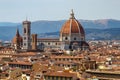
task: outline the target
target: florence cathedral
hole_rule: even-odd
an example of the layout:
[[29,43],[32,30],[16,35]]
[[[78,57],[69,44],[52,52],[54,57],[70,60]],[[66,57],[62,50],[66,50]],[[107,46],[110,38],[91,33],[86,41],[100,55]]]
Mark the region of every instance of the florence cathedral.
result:
[[67,50],[84,50],[89,49],[89,45],[88,44],[85,40],[85,33],[84,29],[78,20],[75,19],[77,18],[75,18],[73,10],[72,10],[70,14],[70,16],[69,20],[66,21],[61,28],[60,33],[60,34],[59,38],[39,38],[38,39],[37,34],[31,34],[31,22],[27,20],[25,21],[23,21],[23,33],[22,37],[19,33],[19,31],[17,28],[16,34],[12,41],[12,47],[13,45],[14,49],[19,50],[27,50],[25,51],[33,50],[37,50],[52,49]]

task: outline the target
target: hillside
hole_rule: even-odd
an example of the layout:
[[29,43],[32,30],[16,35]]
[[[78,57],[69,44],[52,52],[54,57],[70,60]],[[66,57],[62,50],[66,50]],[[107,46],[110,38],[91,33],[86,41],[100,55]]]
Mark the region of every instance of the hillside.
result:
[[[120,28],[112,28],[110,29],[85,29],[86,37],[87,40],[120,40],[120,35],[117,34],[120,34]],[[39,34],[39,37],[59,37],[59,32],[50,32],[52,33],[47,33]]]
[[[85,29],[86,35],[86,39],[120,39],[119,35],[117,34],[120,34],[120,20],[107,19],[103,19],[101,20],[79,20],[81,24],[82,24]],[[62,20],[58,21],[36,21],[32,22],[31,29],[33,34],[34,33],[41,34],[38,36],[43,37],[45,37],[46,35],[46,34],[42,34],[47,32],[47,37],[54,36],[54,37],[58,37],[59,33],[55,33],[59,31],[60,31],[60,30],[62,26],[65,22],[65,20]],[[16,32],[16,30],[18,27],[22,35],[22,24],[20,23],[3,22],[0,22],[0,39],[5,40],[11,40],[14,36]]]

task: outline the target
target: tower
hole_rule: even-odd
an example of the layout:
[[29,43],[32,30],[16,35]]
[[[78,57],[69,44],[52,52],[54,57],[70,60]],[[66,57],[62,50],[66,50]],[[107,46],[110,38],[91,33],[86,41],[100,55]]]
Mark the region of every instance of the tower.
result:
[[19,30],[17,28],[16,32],[16,36],[13,38],[12,42],[12,46],[15,47],[13,48],[17,50],[21,49],[23,40],[22,39],[21,35],[19,34]]
[[32,34],[32,50],[37,50],[37,34]]
[[23,49],[26,50],[30,50],[31,48],[31,22],[27,20],[25,21],[23,21]]

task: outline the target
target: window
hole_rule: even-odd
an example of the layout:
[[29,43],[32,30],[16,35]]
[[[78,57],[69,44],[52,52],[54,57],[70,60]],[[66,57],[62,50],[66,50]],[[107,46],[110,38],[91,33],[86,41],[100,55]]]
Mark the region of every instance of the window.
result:
[[67,80],[67,77],[65,77],[65,80]]
[[45,80],[47,77],[48,76],[44,76]]
[[64,79],[61,77],[60,77],[60,80]]
[[71,58],[71,61],[73,61],[73,58]]
[[54,80],[54,76],[52,76],[52,80]]
[[50,43],[47,44],[50,45]]
[[61,59],[58,60],[61,61]]
[[70,77],[69,80],[72,80],[72,77]]
[[30,37],[28,35],[28,40],[30,40]]
[[69,61],[69,58],[67,58],[67,61]]
[[81,38],[82,42],[84,39],[85,38]]
[[10,75],[7,74],[4,76],[8,77]]
[[26,33],[26,28],[24,28],[24,33]]
[[28,29],[28,33],[30,33],[30,29]]
[[26,37],[24,37],[24,40],[26,40]]
[[58,76],[56,76],[56,80],[58,80]]
[[70,67],[70,65],[67,66]]
[[77,40],[75,36],[74,39],[75,40]]
[[57,46],[57,43],[56,44]]
[[67,36],[66,38],[65,36],[65,40],[68,40]]
[[50,76],[48,76],[48,79],[50,79]]
[[26,43],[24,43],[24,46],[26,46]]
[[57,59],[54,60],[57,61]]

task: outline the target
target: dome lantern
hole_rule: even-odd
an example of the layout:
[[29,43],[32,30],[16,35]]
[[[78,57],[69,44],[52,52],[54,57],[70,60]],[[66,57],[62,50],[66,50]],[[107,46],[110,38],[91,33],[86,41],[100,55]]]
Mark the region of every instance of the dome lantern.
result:
[[75,19],[73,10],[72,8],[70,15],[71,15],[70,19],[74,19],[74,17]]

